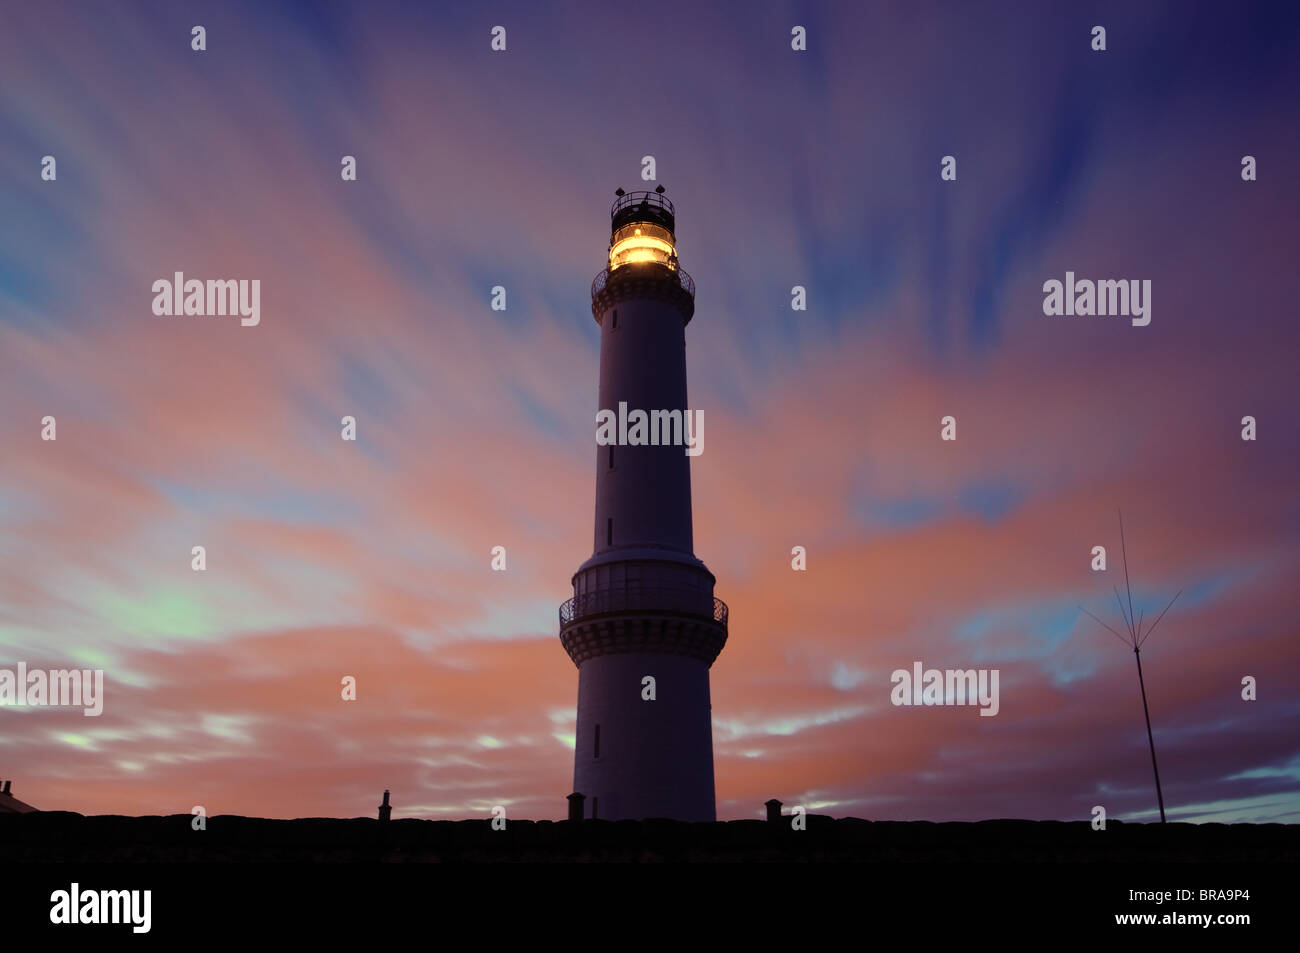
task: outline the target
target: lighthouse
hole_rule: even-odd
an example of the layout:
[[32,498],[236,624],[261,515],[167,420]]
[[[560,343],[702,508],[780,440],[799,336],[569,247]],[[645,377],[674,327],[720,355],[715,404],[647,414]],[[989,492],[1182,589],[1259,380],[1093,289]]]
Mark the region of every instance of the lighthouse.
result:
[[[578,670],[574,787],[587,818],[626,819],[667,818],[694,822],[716,820],[709,671],[727,639],[727,606],[714,596],[715,577],[694,554],[689,466],[695,451],[674,439],[677,419],[685,431],[688,419],[685,330],[694,313],[694,283],[677,261],[675,209],[660,186],[653,192],[615,193],[607,262],[591,286],[592,314],[601,332],[597,417],[619,414],[618,440],[597,444],[593,553],[572,576],[573,597],[559,608],[560,641]],[[622,417],[636,419],[641,411],[649,428],[622,427]]]

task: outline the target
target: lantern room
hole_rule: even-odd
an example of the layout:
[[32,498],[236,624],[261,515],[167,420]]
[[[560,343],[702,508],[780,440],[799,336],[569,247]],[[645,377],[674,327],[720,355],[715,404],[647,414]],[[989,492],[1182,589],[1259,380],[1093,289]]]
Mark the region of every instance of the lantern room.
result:
[[659,263],[675,271],[678,267],[675,244],[675,213],[672,203],[664,195],[664,186],[660,186],[653,192],[638,192],[626,193],[621,189],[616,191],[617,198],[611,209],[611,235],[609,253],[609,268],[611,272],[623,265],[645,263]]

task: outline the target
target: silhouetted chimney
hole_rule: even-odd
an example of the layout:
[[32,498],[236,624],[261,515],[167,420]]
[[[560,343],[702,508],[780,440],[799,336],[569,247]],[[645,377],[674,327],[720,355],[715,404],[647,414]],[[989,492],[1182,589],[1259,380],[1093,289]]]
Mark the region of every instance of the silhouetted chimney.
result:
[[585,796],[581,793],[575,792],[567,796],[569,807],[568,819],[571,821],[582,821],[584,817],[584,806]]
[[765,802],[767,810],[767,820],[770,822],[778,822],[782,820],[782,816],[781,811],[782,803],[779,799],[772,798]]
[[385,790],[383,794],[383,802],[379,807],[379,814],[378,819],[382,822],[386,822],[390,820],[392,809],[389,802],[390,794],[389,790]]
[[3,784],[3,789],[2,793],[6,795],[10,795],[11,791],[11,780],[5,780]]

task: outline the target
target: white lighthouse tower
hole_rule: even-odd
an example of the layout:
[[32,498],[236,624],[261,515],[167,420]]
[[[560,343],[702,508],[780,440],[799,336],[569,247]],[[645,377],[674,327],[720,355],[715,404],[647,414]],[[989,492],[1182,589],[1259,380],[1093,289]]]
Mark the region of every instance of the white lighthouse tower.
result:
[[[560,608],[560,640],[579,671],[574,790],[585,797],[583,816],[613,819],[669,818],[687,821],[716,821],[709,669],[727,639],[727,606],[713,595],[715,577],[693,553],[689,462],[682,444],[597,446],[594,552],[572,577],[573,597]],[[618,193],[612,209],[608,263],[592,284],[592,314],[600,328],[599,410],[688,411],[684,329],[694,314],[694,284],[676,262],[675,209],[660,187],[654,192]]]

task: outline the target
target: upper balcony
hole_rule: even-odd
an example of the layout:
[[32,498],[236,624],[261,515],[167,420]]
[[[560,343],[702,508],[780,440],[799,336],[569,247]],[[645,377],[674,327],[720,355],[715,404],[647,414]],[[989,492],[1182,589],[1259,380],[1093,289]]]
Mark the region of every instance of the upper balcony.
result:
[[690,275],[680,268],[670,266],[664,263],[630,263],[613,269],[606,267],[595,276],[591,286],[591,295],[594,300],[609,282],[611,274],[634,276],[672,276],[693,301],[695,294],[695,285]]
[[619,195],[611,208],[611,232],[631,223],[644,222],[660,226],[671,232],[675,232],[675,209],[672,202],[659,190],[631,192]]

